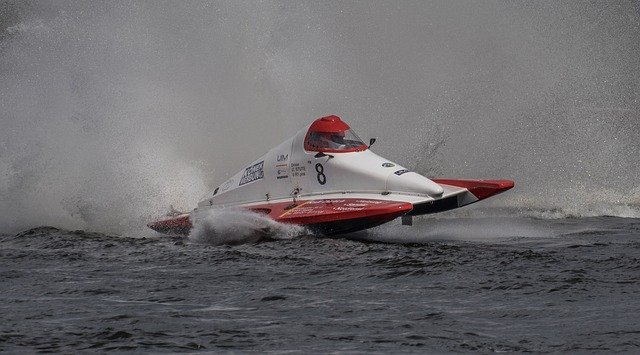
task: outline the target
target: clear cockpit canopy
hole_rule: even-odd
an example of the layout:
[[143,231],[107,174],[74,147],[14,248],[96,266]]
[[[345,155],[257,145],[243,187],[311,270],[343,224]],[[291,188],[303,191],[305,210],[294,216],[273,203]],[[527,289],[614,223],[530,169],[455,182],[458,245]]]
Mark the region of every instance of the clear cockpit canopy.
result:
[[337,116],[327,116],[316,120],[310,127],[306,135],[304,144],[305,150],[309,151],[326,152],[352,152],[366,150],[368,147],[355,133],[352,129]]
[[366,149],[367,147],[357,135],[350,129],[343,132],[310,132],[307,138],[307,146],[312,149],[308,149],[306,150],[323,151],[354,151],[354,147],[358,150]]

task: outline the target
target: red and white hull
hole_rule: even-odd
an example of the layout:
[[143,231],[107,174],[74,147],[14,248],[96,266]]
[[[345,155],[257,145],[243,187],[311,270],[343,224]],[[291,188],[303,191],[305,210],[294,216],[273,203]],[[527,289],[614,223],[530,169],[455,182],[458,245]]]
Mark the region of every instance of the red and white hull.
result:
[[[441,198],[425,200],[411,196],[392,194],[384,196],[376,196],[373,200],[369,194],[353,194],[325,195],[320,199],[298,200],[294,203],[291,199],[278,202],[256,203],[238,207],[268,216],[277,222],[304,226],[315,232],[327,235],[347,233],[374,227],[404,215],[412,216],[442,212],[474,203],[503,192],[513,187],[514,183],[509,180],[470,180],[434,179],[433,181],[443,186],[445,192]],[[161,233],[181,235],[187,235],[193,226],[190,214],[186,213],[175,216],[167,217],[148,224],[149,227]]]
[[477,180],[429,179],[375,154],[336,116],[328,116],[317,120],[312,124],[250,164],[204,197],[192,213],[175,215],[150,223],[149,227],[159,232],[173,234],[188,234],[194,222],[195,211],[225,208],[238,208],[255,211],[266,215],[278,222],[305,226],[317,232],[331,235],[351,232],[373,227],[392,220],[400,216],[412,216],[440,212],[464,206],[487,198],[512,188],[515,184],[509,180]]

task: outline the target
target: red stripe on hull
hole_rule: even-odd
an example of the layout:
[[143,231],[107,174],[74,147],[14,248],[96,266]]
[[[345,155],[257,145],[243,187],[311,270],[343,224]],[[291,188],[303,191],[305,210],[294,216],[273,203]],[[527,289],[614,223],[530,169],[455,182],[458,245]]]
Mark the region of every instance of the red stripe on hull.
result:
[[441,184],[465,188],[480,200],[482,200],[510,189],[514,187],[514,182],[510,180],[469,180],[447,179],[432,179],[435,183]]
[[278,222],[305,226],[316,232],[328,235],[332,235],[358,231],[376,226],[390,221],[412,210],[414,206],[410,203],[364,199],[334,199],[332,200],[321,200],[301,201],[294,207],[275,218]]
[[413,204],[402,202],[388,201],[365,199],[344,198],[346,199],[330,199],[299,201],[293,206],[290,202],[286,203],[270,204],[258,206],[253,206],[248,209],[253,209],[267,208],[271,209],[270,217],[279,222],[292,224],[307,225],[326,222],[359,218],[392,215],[398,216],[411,210]]

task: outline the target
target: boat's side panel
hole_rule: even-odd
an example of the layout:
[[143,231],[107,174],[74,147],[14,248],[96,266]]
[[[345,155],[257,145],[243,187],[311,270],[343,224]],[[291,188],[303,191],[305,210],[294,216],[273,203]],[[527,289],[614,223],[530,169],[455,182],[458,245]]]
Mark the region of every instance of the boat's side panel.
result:
[[291,173],[290,168],[292,138],[289,139],[267,153],[247,166],[239,172],[209,193],[199,202],[198,207],[203,208],[213,206],[235,205],[253,201],[263,201],[288,197],[292,190],[290,178]]
[[382,157],[367,149],[363,151],[343,153],[334,153],[321,157],[315,157],[316,152],[308,152],[298,148],[302,145],[303,136],[298,136],[294,139],[292,151],[292,185],[301,196],[307,196],[330,193],[349,193],[360,192],[386,194],[393,192],[426,196],[438,196],[443,192],[441,187],[422,175],[412,172],[400,165]]

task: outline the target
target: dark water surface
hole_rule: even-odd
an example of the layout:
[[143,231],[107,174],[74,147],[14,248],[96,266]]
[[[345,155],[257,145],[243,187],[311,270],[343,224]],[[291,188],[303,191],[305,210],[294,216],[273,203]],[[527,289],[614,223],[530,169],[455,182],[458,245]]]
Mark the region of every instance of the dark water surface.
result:
[[364,351],[398,352],[585,351],[593,350],[633,352],[640,351],[640,220],[609,217],[546,220],[529,218],[506,218],[423,220],[412,228],[394,225],[352,237],[366,240],[329,239],[310,236],[234,246],[217,246],[170,238],[139,238],[43,228],[2,236],[0,255],[0,314],[0,351],[26,351],[131,350],[147,352],[217,351],[252,352],[299,350],[303,352]]

